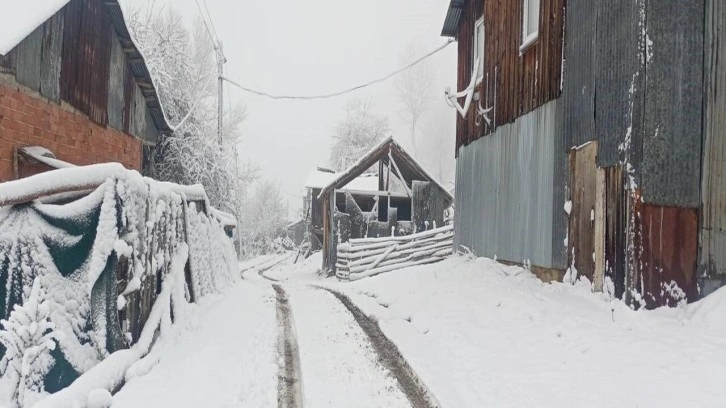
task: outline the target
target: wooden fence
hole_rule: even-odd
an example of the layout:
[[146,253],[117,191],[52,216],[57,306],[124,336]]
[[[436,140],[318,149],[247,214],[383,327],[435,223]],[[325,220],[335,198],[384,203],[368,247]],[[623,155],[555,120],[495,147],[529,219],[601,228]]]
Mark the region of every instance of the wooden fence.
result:
[[452,254],[453,248],[453,226],[447,226],[405,236],[374,238],[351,239],[348,243],[339,244],[337,250],[336,274],[339,279],[348,280],[355,280],[406,267],[437,262]]

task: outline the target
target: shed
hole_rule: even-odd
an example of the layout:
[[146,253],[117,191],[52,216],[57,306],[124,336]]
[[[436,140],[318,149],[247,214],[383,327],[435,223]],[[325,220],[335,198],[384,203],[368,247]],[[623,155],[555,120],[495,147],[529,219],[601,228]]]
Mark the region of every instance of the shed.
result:
[[308,182],[310,206],[310,232],[321,240],[323,253],[323,269],[334,270],[337,244],[355,238],[407,235],[444,225],[444,212],[453,202],[453,196],[435,179],[406,151],[391,136],[374,147],[348,169],[340,173],[314,174],[317,179],[329,178],[325,185]]

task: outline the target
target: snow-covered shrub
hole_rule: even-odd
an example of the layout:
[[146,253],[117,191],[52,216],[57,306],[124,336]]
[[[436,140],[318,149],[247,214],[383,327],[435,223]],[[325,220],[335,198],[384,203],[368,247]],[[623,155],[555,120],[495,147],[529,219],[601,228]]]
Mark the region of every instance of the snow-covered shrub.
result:
[[49,353],[55,349],[56,342],[61,333],[55,330],[55,325],[50,320],[50,314],[51,310],[44,291],[41,286],[40,282],[37,278],[33,283],[30,295],[23,305],[15,305],[8,320],[1,320],[0,341],[6,348],[6,352],[0,363],[0,376],[7,378],[11,385],[11,400],[7,402],[11,406],[25,407],[27,399],[32,399],[32,394],[37,394],[43,392],[43,380],[54,362]]

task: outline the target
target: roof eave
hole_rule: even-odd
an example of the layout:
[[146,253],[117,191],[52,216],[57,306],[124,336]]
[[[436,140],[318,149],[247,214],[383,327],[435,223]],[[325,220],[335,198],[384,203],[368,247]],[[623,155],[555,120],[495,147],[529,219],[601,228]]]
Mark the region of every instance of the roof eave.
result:
[[444,23],[441,34],[441,36],[446,37],[450,37],[455,38],[458,33],[462,15],[466,4],[467,0],[451,0]]

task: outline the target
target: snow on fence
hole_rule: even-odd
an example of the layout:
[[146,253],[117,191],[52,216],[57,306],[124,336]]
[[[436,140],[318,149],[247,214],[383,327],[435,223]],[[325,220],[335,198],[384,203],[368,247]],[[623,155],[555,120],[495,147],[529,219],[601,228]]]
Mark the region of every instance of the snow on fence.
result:
[[337,250],[336,274],[338,278],[346,280],[355,280],[402,268],[418,265],[437,262],[452,254],[453,248],[453,225],[410,235],[391,237],[352,239],[346,243],[339,244]]
[[[183,186],[155,181],[114,163],[56,170],[24,179],[0,184],[0,319],[7,319],[0,323],[0,387],[8,387],[16,398],[25,395],[22,405],[48,392],[53,394],[37,405],[51,407],[84,406],[89,392],[99,388],[112,392],[136,375],[142,373],[158,359],[158,344],[169,341],[176,326],[183,326],[187,308],[197,300],[211,294],[222,292],[239,280],[233,243],[223,230],[225,226],[233,223],[233,217],[213,209],[202,186]],[[23,326],[44,325],[61,334],[48,341],[45,332],[29,340],[24,336]],[[43,305],[44,313],[37,313],[34,305]],[[38,362],[28,366],[18,363],[28,360]],[[29,322],[27,316],[33,316],[38,322]],[[1,384],[10,377],[12,384]]]

